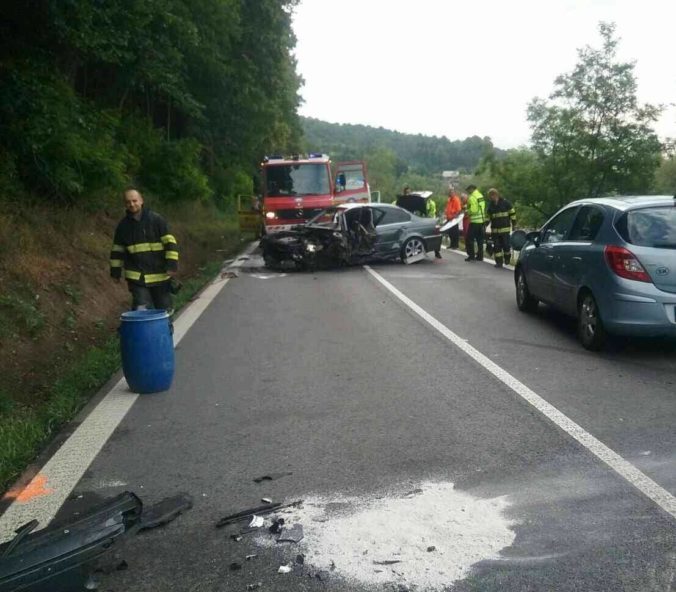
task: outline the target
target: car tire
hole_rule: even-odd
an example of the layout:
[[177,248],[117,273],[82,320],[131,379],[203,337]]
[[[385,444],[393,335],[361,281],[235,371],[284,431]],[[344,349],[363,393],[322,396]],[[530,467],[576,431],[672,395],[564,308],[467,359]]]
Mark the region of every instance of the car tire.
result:
[[538,306],[539,301],[530,293],[526,279],[525,274],[522,269],[518,268],[516,272],[516,300],[518,309],[523,312],[535,312]]
[[579,299],[578,309],[577,330],[580,341],[585,349],[592,351],[599,351],[604,345],[607,339],[607,334],[602,321],[598,305],[591,292],[584,292]]
[[401,251],[400,257],[402,262],[406,263],[407,259],[416,255],[423,254],[423,256],[426,252],[424,241],[420,238],[416,237],[412,237],[407,239],[402,246]]

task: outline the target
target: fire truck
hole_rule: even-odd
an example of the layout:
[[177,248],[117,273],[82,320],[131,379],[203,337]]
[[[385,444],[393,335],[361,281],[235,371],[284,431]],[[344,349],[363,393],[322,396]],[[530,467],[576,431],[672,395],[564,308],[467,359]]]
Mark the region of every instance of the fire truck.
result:
[[262,174],[262,198],[258,204],[262,217],[262,233],[271,233],[283,230],[287,230],[312,218],[324,209],[331,206],[349,202],[369,202],[371,198],[366,172],[365,162],[359,161],[352,161],[337,163],[333,178],[330,159],[326,154],[312,153],[308,155],[297,155],[286,157],[276,155],[266,156],[261,164]]

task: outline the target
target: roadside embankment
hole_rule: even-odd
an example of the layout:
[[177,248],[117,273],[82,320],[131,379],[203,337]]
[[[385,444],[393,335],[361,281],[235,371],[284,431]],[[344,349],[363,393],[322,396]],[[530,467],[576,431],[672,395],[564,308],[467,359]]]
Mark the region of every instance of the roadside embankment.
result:
[[[109,251],[115,226],[124,213],[116,201],[95,211],[19,205],[0,205],[0,492],[4,491],[35,457],[61,427],[72,418],[119,367],[119,351],[116,333],[120,313],[128,307],[129,295],[124,282],[117,284],[110,279],[108,268]],[[185,203],[178,205],[147,202],[149,206],[164,215],[179,243],[181,254],[179,277],[185,286],[174,302],[179,308],[218,272],[221,261],[238,248],[241,240],[234,214],[225,214],[209,204]]]

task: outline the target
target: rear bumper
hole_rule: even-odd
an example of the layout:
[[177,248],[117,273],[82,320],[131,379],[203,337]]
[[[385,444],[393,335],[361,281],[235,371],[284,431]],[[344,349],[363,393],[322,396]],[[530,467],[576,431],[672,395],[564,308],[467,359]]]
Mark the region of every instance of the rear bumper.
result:
[[676,337],[676,294],[672,297],[664,297],[663,291],[658,294],[647,294],[641,295],[624,292],[616,292],[609,295],[602,310],[604,324],[609,332],[617,334],[632,336],[671,336]]

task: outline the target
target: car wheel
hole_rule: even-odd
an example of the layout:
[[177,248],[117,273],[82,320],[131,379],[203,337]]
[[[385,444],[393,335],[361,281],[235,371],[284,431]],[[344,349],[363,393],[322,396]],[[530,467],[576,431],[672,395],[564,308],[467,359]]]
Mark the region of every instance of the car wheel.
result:
[[402,247],[401,254],[401,258],[402,262],[406,262],[410,258],[421,254],[425,255],[425,246],[421,238],[413,237],[406,240]]
[[518,269],[516,273],[516,297],[518,309],[523,312],[534,312],[537,308],[538,304],[538,300],[532,296],[528,287],[525,275],[522,269]]
[[593,351],[597,351],[601,349],[606,341],[607,335],[601,319],[599,308],[592,294],[588,291],[580,299],[578,310],[578,336],[583,346],[587,349]]

